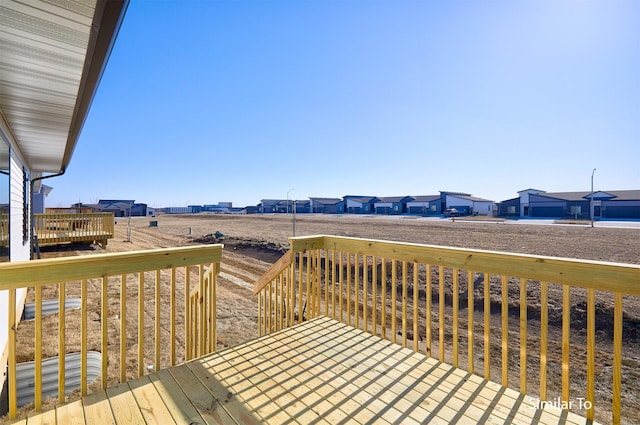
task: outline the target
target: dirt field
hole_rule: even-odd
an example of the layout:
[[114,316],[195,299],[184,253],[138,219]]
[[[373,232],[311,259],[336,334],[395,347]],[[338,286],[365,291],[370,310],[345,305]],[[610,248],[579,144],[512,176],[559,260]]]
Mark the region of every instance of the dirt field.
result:
[[[162,215],[152,218],[117,219],[115,239],[110,240],[105,250],[95,247],[78,249],[72,246],[62,249],[43,248],[42,257],[69,255],[88,255],[105,252],[117,252],[215,242],[216,231],[226,235],[222,242],[225,248],[218,290],[218,325],[219,345],[226,346],[233,345],[257,336],[257,304],[252,292],[252,284],[288,249],[288,238],[294,233],[292,216],[278,215],[234,216],[200,214],[179,216]],[[297,236],[325,234],[500,251],[629,263],[640,263],[640,229],[620,229],[578,226],[552,226],[513,224],[498,222],[472,222],[364,216],[333,216],[297,215],[295,226]],[[622,386],[632,394],[634,410],[640,411],[635,395],[640,392],[640,358],[631,356],[626,361],[628,371]],[[640,305],[625,305],[625,314],[635,318],[640,317]],[[627,349],[636,354],[640,345],[637,337],[625,342]],[[631,418],[631,424],[640,422],[639,416]],[[150,220],[156,220],[158,226],[150,227]],[[560,353],[550,353],[550,357],[558,357]],[[597,418],[606,422],[606,416]]]

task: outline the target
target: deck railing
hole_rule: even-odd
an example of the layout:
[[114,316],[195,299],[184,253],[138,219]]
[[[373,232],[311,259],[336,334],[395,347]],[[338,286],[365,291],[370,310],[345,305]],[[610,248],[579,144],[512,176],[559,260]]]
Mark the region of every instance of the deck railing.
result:
[[637,353],[622,344],[626,338],[639,338],[640,322],[623,314],[624,302],[640,304],[640,265],[597,262],[328,236],[291,238],[291,250],[256,283],[254,293],[258,295],[259,333],[266,334],[320,315],[325,315],[438,359],[518,390],[538,407],[546,406],[570,409],[589,418],[620,423],[621,415],[634,409],[635,395],[622,391],[622,374],[637,374]]
[[[27,261],[0,264],[0,290],[8,290],[9,303],[8,320],[8,348],[9,418],[15,418],[17,406],[16,383],[16,366],[20,356],[33,348],[34,372],[34,406],[37,411],[42,409],[42,363],[45,350],[51,350],[59,356],[58,381],[58,403],[65,402],[65,353],[81,352],[81,395],[87,394],[87,351],[92,350],[101,352],[102,365],[99,383],[101,388],[145,374],[146,370],[156,370],[214,351],[216,347],[215,295],[216,281],[222,256],[222,245],[198,246]],[[17,331],[16,292],[21,288],[30,288],[35,304],[35,318],[31,324],[35,336],[33,342],[18,347]],[[42,303],[47,294],[56,295],[60,306],[53,327],[42,313]],[[77,313],[65,312],[65,298],[79,297],[82,305]],[[177,326],[184,326],[184,332],[178,332]],[[29,322],[24,321],[20,326],[28,326]]]
[[9,215],[5,213],[0,213],[0,247],[9,245],[8,244],[9,230],[9,223],[8,219]]
[[71,242],[95,242],[106,245],[108,239],[113,238],[114,234],[114,217],[112,213],[54,213],[34,214],[34,227],[36,235],[40,244],[51,244]]

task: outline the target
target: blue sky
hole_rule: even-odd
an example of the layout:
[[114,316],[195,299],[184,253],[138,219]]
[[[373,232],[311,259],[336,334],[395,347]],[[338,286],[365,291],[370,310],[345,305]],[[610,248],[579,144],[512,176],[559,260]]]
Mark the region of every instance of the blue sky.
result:
[[368,1],[364,0],[288,1],[142,1],[132,0],[66,175],[46,182],[53,187],[46,206],[65,206],[78,201],[88,203],[103,199],[134,199],[154,207],[231,202],[236,206],[255,205],[262,199],[280,198],[305,199],[312,197],[427,195],[443,190],[464,192],[495,201],[516,197],[519,190],[534,188],[551,192],[589,190],[593,167],[595,190],[640,189],[640,2],[635,0],[577,1]]

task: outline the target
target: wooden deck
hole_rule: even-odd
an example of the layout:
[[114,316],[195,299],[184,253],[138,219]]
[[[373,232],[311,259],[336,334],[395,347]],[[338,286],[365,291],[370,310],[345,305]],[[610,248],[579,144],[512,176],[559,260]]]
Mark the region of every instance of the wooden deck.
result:
[[573,424],[586,423],[586,419],[563,410],[552,408],[536,409],[528,398],[514,391],[351,327],[327,318],[321,317],[281,331],[117,386],[31,417],[18,423],[33,423],[56,419],[58,423],[188,423],[193,424],[216,423],[233,424],[270,423],[286,424],[375,423],[484,423],[497,424],[514,423]]
[[105,247],[109,238],[113,238],[114,234],[114,218],[112,213],[88,213],[68,212],[66,213],[56,213],[34,214],[34,221],[35,235],[37,236],[39,245],[68,243],[73,242],[98,243]]
[[38,238],[38,242],[40,245],[51,244],[57,244],[71,242],[77,242],[98,243],[104,248],[107,244],[108,239],[113,238],[113,233],[104,231],[79,230],[61,231],[53,231],[50,230],[46,231],[37,231],[36,234]]

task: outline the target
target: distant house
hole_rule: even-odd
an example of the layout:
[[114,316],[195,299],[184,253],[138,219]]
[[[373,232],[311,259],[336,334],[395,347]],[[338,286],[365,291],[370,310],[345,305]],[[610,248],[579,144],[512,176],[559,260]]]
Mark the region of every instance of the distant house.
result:
[[440,199],[442,211],[454,209],[461,215],[493,215],[493,201],[481,198],[471,196],[471,194],[456,192],[441,191]]
[[520,197],[516,197],[518,198],[514,198],[502,201],[498,205],[498,216],[503,217],[519,217],[523,216],[520,211],[521,207],[521,201]]
[[394,197],[380,197],[378,201],[374,202],[374,213],[377,214],[393,215],[406,214],[408,211],[407,203],[415,199],[409,196],[396,196]]
[[247,214],[247,207],[232,207],[228,209],[226,213],[230,214],[243,215]]
[[313,197],[315,198],[310,198],[310,204],[309,208],[311,213],[338,214],[344,213],[344,200],[339,198],[317,198]]
[[[499,214],[503,216],[542,218],[564,218],[591,219],[590,203],[591,191],[567,192],[549,192],[533,189],[518,191],[519,197],[501,202],[499,206]],[[593,218],[626,219],[640,219],[640,190],[620,190],[618,191],[594,191],[593,196]]]
[[295,203],[295,212],[298,213],[308,213],[310,212],[310,208],[311,202],[310,200],[296,200]]
[[147,204],[141,203],[135,203],[135,200],[98,200],[97,209],[101,212],[113,212],[115,217],[140,216],[147,216]]
[[33,195],[32,212],[36,214],[45,212],[45,199],[53,189],[53,188],[39,182],[33,184]]
[[137,203],[133,200],[101,200],[96,204],[91,204],[77,203],[70,206],[73,208],[82,208],[84,209],[89,208],[94,212],[109,212],[113,213],[115,217],[142,216],[151,216],[155,215],[155,210],[148,208],[147,204],[141,203]]
[[233,208],[233,202],[220,202],[217,204],[206,204],[198,207],[196,211],[195,206],[191,206],[194,208],[194,212],[200,212],[223,213],[228,213],[232,212]]
[[430,215],[438,215],[442,214],[441,201],[441,195],[421,195],[419,196],[413,196],[411,201],[407,202],[407,208],[408,214],[413,215],[421,215],[425,216]]
[[280,199],[263,199],[258,206],[261,213],[292,213],[294,200]]
[[163,208],[163,212],[166,214],[189,214],[193,213],[193,210],[191,206],[186,206],[188,207],[169,207]]
[[375,203],[380,201],[380,199],[374,196],[360,196],[348,195],[343,198],[345,202],[345,212],[351,214],[372,214],[374,211],[374,207]]
[[85,210],[90,209],[91,212],[110,212],[114,214],[114,217],[121,217],[129,215],[129,208],[131,204],[120,203],[106,204],[93,204],[77,203],[71,205],[71,209],[80,210]]
[[258,206],[260,211],[260,213],[273,213],[277,212],[278,206],[281,201],[279,200],[263,199]]

